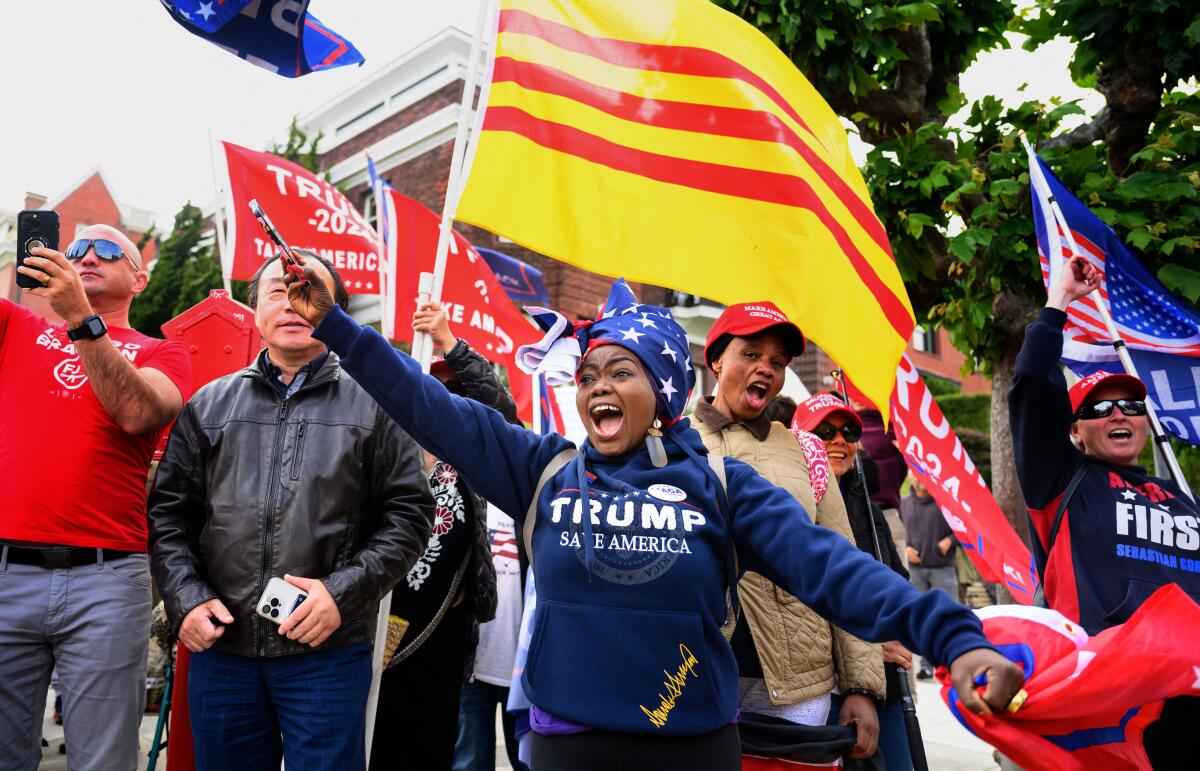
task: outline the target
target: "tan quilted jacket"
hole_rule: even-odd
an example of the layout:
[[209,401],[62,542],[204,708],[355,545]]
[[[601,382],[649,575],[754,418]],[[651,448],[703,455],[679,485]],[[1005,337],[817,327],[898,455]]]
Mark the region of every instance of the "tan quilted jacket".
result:
[[[881,646],[869,644],[828,623],[812,610],[756,572],[746,572],[738,584],[739,600],[758,652],[770,698],[775,704],[790,704],[822,696],[838,685],[843,689],[862,688],[881,695],[885,692]],[[790,492],[819,525],[835,530],[854,542],[845,507],[837,482],[832,477],[821,502],[815,503],[807,459],[796,437],[780,423],[767,423],[770,427],[763,441],[756,438],[765,428],[757,420],[753,431],[742,423],[733,423],[707,404],[700,405],[692,421],[709,450],[747,463],[772,483]]]

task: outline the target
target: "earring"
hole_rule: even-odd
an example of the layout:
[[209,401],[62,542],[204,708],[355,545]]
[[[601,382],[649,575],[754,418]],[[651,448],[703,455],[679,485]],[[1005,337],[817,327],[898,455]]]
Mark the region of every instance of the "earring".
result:
[[647,431],[646,445],[652,464],[657,468],[661,468],[667,466],[668,460],[662,440],[661,421],[656,417],[651,426]]

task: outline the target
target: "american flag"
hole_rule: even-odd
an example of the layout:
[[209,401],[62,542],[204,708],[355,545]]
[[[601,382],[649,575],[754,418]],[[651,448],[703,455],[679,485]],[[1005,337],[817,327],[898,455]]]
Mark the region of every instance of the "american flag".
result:
[[518,561],[518,551],[513,527],[495,528],[489,528],[488,532],[492,555],[494,560],[500,558],[507,558]]
[[[1160,282],[1147,271],[1110,228],[1069,192],[1029,146],[1030,172],[1037,243],[1044,285],[1049,289],[1053,277],[1072,255],[1071,239],[1081,254],[1099,270],[1102,280],[1098,291],[1071,304],[1067,311],[1064,358],[1085,361],[1113,358],[1111,348],[1096,350],[1093,346],[1109,346],[1112,341],[1101,317],[1097,302],[1107,303],[1118,333],[1131,349],[1200,358],[1200,314],[1172,296]],[[1065,222],[1058,221],[1051,208],[1051,201],[1057,203]]]

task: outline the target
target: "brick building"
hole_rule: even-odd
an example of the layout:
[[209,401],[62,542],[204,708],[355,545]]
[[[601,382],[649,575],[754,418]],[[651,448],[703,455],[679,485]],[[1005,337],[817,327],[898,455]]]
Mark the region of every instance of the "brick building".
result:
[[[154,212],[119,203],[101,169],[98,165],[89,171],[78,181],[52,200],[36,193],[26,193],[24,209],[46,209],[58,211],[60,221],[60,248],[65,248],[84,227],[93,224],[109,224],[118,228],[136,244],[154,227]],[[0,212],[0,297],[15,299],[17,295],[14,270],[15,250],[15,213]],[[46,302],[22,292],[21,303],[47,318],[56,318]],[[141,248],[144,264],[148,269],[156,255],[157,241],[153,235]],[[11,258],[5,233],[9,230],[11,224]]]
[[[381,176],[400,192],[440,214],[442,210],[470,48],[470,36],[450,27],[405,54],[351,90],[299,118],[299,127],[311,136],[322,135],[320,165],[364,212],[374,209],[366,161],[368,153]],[[612,280],[540,255],[486,231],[460,223],[455,227],[473,244],[503,252],[541,269],[552,305],[576,318],[594,318]],[[722,307],[697,297],[654,286],[634,284],[634,289],[644,301],[670,307],[688,333],[697,367],[698,393],[710,393],[716,384],[703,365],[702,349],[707,332]],[[804,395],[800,380],[813,392],[827,387],[823,379],[831,368],[827,357],[810,345],[810,352],[792,368],[801,377],[790,380],[783,392],[795,398]],[[912,352],[919,367],[957,383],[963,381],[957,370],[963,359],[940,331],[937,352]],[[372,298],[358,296],[351,307],[357,319],[368,324],[378,319],[377,303]],[[514,188],[514,195],[537,193]]]

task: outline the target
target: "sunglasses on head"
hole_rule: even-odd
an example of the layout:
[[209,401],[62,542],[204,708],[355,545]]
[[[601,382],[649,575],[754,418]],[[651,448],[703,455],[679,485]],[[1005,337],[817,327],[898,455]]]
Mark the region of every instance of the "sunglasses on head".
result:
[[814,434],[823,441],[827,442],[832,440],[839,431],[847,443],[855,443],[862,437],[862,427],[853,422],[849,422],[838,428],[827,422],[823,422],[811,431]]
[[135,272],[140,272],[140,268],[129,255],[125,254],[119,244],[106,239],[77,239],[69,244],[65,253],[66,258],[72,262],[82,260],[86,255],[89,249],[93,251],[98,259],[111,262],[120,260],[123,256],[128,259]]
[[1117,399],[1115,400],[1101,400],[1082,404],[1075,414],[1075,418],[1079,420],[1088,420],[1106,418],[1110,416],[1115,408],[1119,409],[1125,416],[1136,416],[1145,415],[1147,411],[1146,402],[1140,399]]

